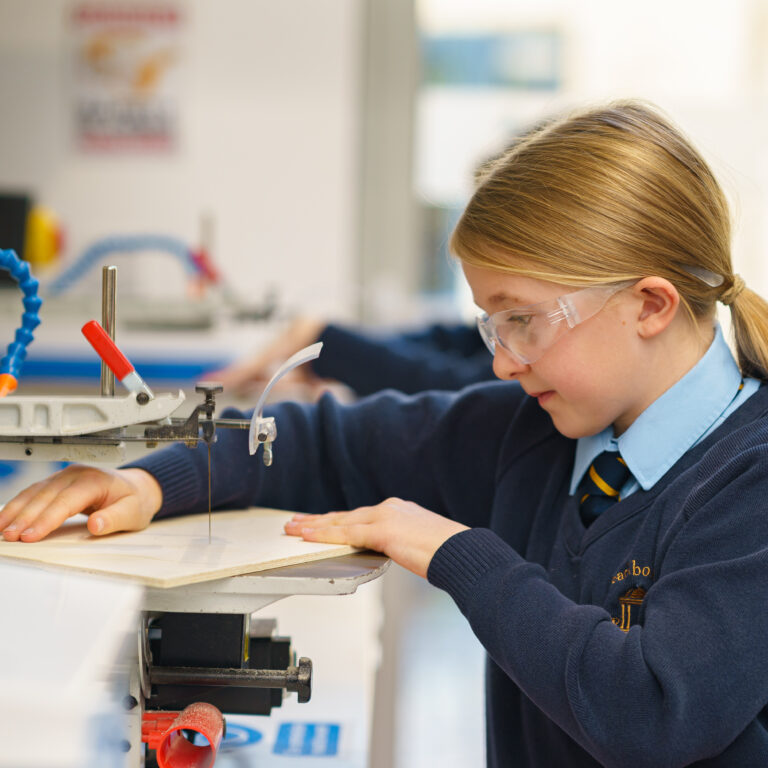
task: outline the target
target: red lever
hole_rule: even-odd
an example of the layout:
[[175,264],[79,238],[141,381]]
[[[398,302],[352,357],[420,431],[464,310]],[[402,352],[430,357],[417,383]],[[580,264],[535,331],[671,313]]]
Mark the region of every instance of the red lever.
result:
[[148,711],[143,713],[142,720],[142,742],[146,743],[151,750],[157,750],[165,734],[179,715],[180,711]]
[[154,396],[151,390],[135,370],[130,361],[126,358],[106,331],[95,319],[86,323],[81,329],[83,334],[113,373],[129,391],[134,393],[145,392],[152,400]]
[[104,362],[121,382],[129,373],[134,372],[134,367],[119,349],[106,331],[95,319],[85,324],[82,328],[82,333],[91,344]]

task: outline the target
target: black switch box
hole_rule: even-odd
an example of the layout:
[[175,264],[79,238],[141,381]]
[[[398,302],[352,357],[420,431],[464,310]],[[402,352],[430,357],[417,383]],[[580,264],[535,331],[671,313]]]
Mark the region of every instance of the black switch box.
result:
[[[151,645],[153,664],[160,666],[235,668],[248,667],[246,655],[249,648],[247,633],[248,627],[248,616],[240,614],[213,614],[165,613],[153,622],[151,636],[156,636]],[[157,628],[160,632],[157,638]]]
[[[24,257],[24,251],[26,235],[26,224],[31,205],[31,199],[28,195],[4,192],[0,192],[0,250],[14,250],[20,259]],[[0,269],[0,287],[15,286],[16,282],[5,269]]]

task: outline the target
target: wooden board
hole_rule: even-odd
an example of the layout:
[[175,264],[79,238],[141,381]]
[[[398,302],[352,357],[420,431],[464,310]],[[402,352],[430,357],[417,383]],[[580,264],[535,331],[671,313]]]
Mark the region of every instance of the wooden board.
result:
[[0,559],[29,561],[49,567],[59,567],[131,580],[147,586],[166,588],[212,580],[271,568],[333,557],[357,551],[349,546],[306,542],[283,533],[283,525],[294,513],[268,509],[252,509],[213,513],[211,542],[208,541],[208,514],[182,517],[154,522],[144,531],[94,537],[87,532],[84,517],[75,518],[40,542],[30,543],[0,541]]

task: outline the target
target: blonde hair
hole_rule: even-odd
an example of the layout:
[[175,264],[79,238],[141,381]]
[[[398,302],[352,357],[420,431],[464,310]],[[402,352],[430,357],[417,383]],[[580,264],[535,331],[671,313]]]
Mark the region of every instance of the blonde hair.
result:
[[495,161],[484,173],[451,238],[451,250],[461,260],[472,265],[568,285],[586,286],[619,282],[654,275],[668,279],[678,290],[683,305],[692,318],[713,317],[717,299],[730,305],[739,366],[744,374],[768,380],[768,303],[746,287],[732,269],[730,249],[730,216],[724,194],[707,164],[680,131],[654,109],[639,102],[627,101],[579,112],[557,120],[525,137]]

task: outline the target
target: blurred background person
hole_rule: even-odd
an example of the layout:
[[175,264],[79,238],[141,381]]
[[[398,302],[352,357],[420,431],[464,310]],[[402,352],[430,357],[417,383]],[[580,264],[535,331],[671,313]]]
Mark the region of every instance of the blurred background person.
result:
[[453,390],[493,378],[492,361],[476,327],[463,324],[434,324],[424,329],[398,333],[387,333],[359,330],[352,327],[299,318],[258,354],[211,373],[210,378],[221,382],[230,394],[245,395],[263,387],[275,370],[295,352],[317,341],[323,342],[323,350],[319,358],[291,373],[287,383],[304,387],[306,397],[313,397],[326,388],[328,379],[345,384],[355,395],[364,396],[390,387],[408,394],[430,389]]

